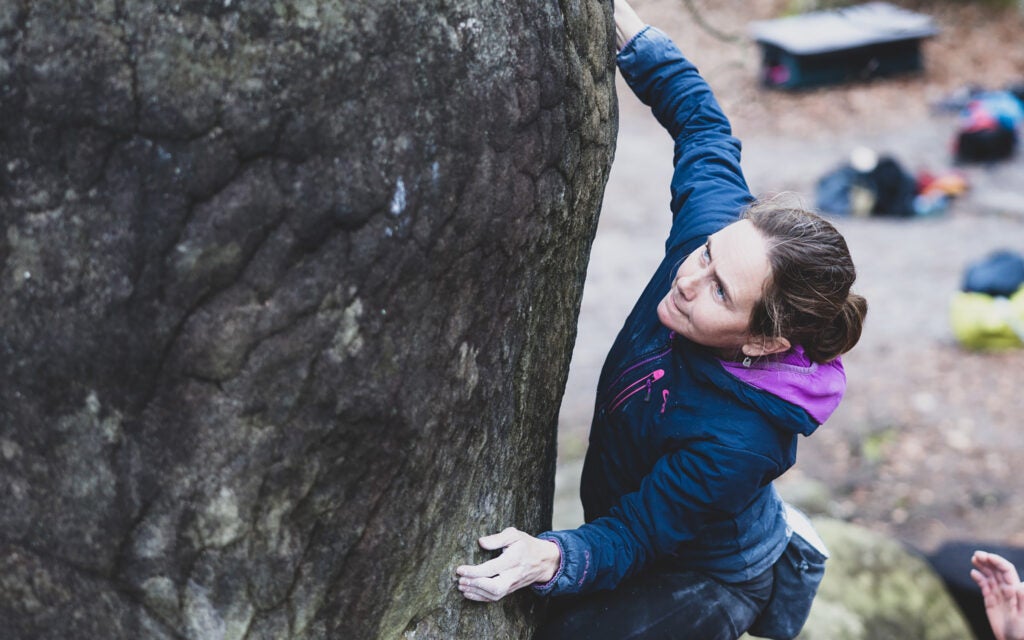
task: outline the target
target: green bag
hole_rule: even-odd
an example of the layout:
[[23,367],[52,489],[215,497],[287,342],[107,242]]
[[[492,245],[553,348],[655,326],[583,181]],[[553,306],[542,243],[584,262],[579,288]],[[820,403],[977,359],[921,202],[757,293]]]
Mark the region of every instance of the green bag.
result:
[[953,332],[959,342],[967,348],[982,350],[992,350],[1012,348],[1024,346],[1024,287],[1020,287],[1010,298],[992,296],[976,292],[959,292],[954,295],[950,308],[950,320]]

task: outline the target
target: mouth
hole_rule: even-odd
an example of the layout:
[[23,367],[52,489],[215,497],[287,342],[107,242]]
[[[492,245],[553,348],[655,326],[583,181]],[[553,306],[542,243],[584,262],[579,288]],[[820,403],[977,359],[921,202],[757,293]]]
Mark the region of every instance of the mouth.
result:
[[670,300],[672,304],[678,312],[682,315],[686,315],[682,307],[678,298],[677,292],[674,287],[670,292]]

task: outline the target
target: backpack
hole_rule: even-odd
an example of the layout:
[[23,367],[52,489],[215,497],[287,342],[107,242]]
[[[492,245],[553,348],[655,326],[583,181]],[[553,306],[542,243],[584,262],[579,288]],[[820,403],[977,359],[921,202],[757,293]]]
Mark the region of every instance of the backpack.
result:
[[966,347],[974,349],[1004,349],[1024,345],[1024,256],[1009,250],[999,250],[969,264],[965,270],[962,290],[954,295],[950,307],[950,320],[953,332],[959,342]]
[[1018,139],[1017,130],[1019,124],[1024,117],[1024,106],[1014,93],[1007,91],[982,92],[969,102],[961,112],[954,145],[955,159],[962,162],[1002,160],[1014,154]]

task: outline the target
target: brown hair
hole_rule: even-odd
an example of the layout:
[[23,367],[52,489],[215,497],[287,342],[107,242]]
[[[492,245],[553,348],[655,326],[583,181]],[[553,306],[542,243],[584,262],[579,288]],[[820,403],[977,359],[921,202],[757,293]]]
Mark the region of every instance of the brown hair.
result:
[[771,275],[765,283],[761,298],[752,311],[750,327],[753,334],[771,338],[782,337],[801,346],[813,362],[825,363],[852,349],[860,337],[867,310],[866,298],[850,292],[856,273],[846,241],[834,226],[821,216],[798,207],[782,205],[773,200],[755,203],[743,214],[766,239]]

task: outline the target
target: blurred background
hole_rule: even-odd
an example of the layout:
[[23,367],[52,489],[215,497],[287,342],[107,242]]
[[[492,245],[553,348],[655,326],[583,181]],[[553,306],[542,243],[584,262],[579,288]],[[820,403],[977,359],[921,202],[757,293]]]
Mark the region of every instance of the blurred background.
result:
[[[1024,10],[1015,2],[897,2],[893,4],[932,17],[939,34],[921,41],[923,71],[890,78],[876,78],[792,91],[764,87],[760,46],[750,37],[749,23],[838,4],[780,0],[632,0],[641,17],[671,35],[709,81],[744,146],[743,166],[756,196],[792,190],[810,207],[815,207],[818,181],[866,150],[893,160],[914,180],[953,175],[967,187],[938,204],[900,215],[851,214],[831,216],[850,244],[859,275],[855,289],[869,299],[870,313],[859,347],[844,358],[850,385],[838,413],[812,437],[800,441],[798,463],[779,483],[781,490],[811,511],[868,527],[927,552],[948,541],[966,539],[1024,546],[1024,434],[1024,349],[976,350],[963,347],[950,327],[950,304],[961,287],[966,266],[1001,248],[1024,253],[1024,151],[992,161],[957,162],[953,144],[963,120],[962,108],[972,89],[1000,90],[1024,82]],[[598,374],[608,347],[660,257],[668,227],[672,142],[619,78],[620,121],[618,144],[585,286],[577,340],[560,418],[554,528],[574,527],[582,522],[578,486]]]

